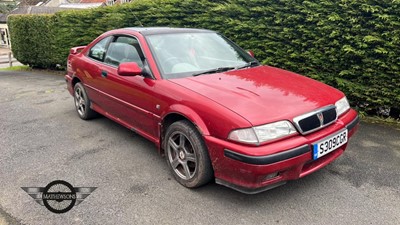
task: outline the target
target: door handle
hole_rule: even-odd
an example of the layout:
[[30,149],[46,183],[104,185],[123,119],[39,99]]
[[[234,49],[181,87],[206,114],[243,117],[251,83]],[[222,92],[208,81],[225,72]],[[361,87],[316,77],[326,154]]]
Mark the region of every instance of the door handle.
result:
[[107,72],[106,71],[102,71],[101,74],[102,77],[106,78],[107,76]]

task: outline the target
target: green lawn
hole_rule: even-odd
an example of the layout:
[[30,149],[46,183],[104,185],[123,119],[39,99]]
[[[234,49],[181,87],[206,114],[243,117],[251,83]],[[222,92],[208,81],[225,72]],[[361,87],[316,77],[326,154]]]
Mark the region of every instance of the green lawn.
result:
[[21,66],[15,66],[4,68],[0,68],[0,71],[23,71],[32,70],[29,66],[23,65]]

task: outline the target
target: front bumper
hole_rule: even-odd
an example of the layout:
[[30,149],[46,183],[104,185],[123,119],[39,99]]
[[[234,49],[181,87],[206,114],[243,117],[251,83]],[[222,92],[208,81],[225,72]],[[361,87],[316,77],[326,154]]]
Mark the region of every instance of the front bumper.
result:
[[346,148],[348,143],[328,154],[316,160],[312,160],[312,144],[344,128],[348,128],[348,137],[350,138],[356,131],[359,123],[359,119],[355,110],[351,110],[340,117],[338,121],[333,124],[318,131],[304,136],[300,135],[262,146],[245,146],[218,139],[210,136],[205,137],[213,164],[216,182],[244,193],[253,194],[258,193],[276,187],[285,183],[289,180],[297,179],[305,176],[320,169],[333,161],[343,153]]

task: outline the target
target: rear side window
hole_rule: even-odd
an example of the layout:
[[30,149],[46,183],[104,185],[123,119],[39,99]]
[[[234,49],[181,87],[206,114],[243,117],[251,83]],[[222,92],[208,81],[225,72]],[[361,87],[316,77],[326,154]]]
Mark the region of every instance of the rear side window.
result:
[[103,39],[96,44],[90,49],[89,54],[88,56],[96,60],[103,61],[105,56],[107,45],[108,44],[112,37],[113,36],[110,36]]

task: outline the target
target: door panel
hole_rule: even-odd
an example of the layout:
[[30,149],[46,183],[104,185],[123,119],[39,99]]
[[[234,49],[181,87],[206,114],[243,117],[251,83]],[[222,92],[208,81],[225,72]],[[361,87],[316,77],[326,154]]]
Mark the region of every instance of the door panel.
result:
[[103,81],[101,87],[109,96],[107,97],[112,101],[112,107],[108,107],[110,113],[119,120],[121,120],[136,129],[144,132],[153,137],[157,137],[157,130],[158,116],[155,115],[156,111],[157,99],[154,98],[154,91],[155,81],[141,76],[123,77],[118,75],[115,67],[107,66],[103,67],[103,72],[107,72],[107,77]]
[[159,117],[155,115],[156,110],[157,100],[154,96],[154,86],[157,81],[141,76],[131,76],[133,77],[119,76],[117,73],[118,64],[125,62],[133,62],[137,63],[139,67],[143,67],[144,57],[138,41],[136,38],[129,36],[115,36],[112,42],[109,43],[106,54],[104,56],[103,63],[97,65],[100,70],[96,72],[95,79],[96,88],[99,90],[100,100],[100,107],[113,117],[116,120],[132,129],[158,139],[158,125]]
[[88,56],[82,55],[80,60],[81,64],[78,68],[82,68],[76,71],[83,80],[87,92],[90,100],[94,103],[102,107],[102,108],[108,105],[107,99],[105,99],[101,91],[101,83],[103,79],[101,75],[102,67],[104,66],[102,62],[104,58],[109,42],[112,40],[113,36],[108,36],[101,40],[96,44],[89,50]]

